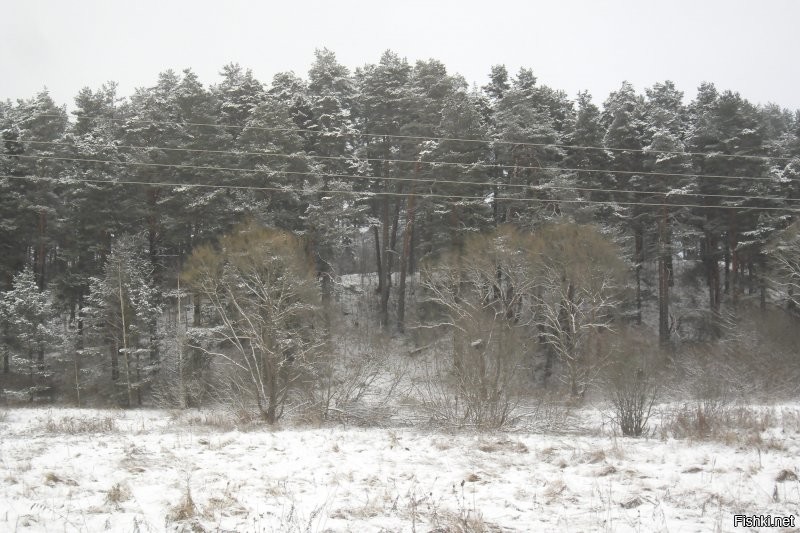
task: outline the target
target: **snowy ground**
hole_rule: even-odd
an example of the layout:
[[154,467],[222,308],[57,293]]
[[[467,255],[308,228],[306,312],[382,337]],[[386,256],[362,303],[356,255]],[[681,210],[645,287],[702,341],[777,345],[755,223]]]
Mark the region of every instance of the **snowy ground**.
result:
[[[800,407],[770,407],[772,425],[753,443],[696,442],[669,438],[632,439],[615,437],[599,429],[578,434],[449,434],[400,429],[314,428],[232,430],[217,414],[192,412],[13,409],[0,414],[0,531],[413,531],[417,532],[474,531],[733,531],[733,513],[800,515]],[[586,420],[599,420],[596,411],[583,414]]]

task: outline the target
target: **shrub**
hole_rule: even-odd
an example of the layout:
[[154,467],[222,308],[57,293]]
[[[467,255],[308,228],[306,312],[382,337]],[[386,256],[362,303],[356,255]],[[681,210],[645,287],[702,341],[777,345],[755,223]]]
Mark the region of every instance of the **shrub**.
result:
[[657,349],[639,335],[631,331],[623,331],[618,338],[612,361],[607,370],[607,394],[612,406],[613,419],[623,435],[637,437],[648,434],[648,423],[651,417],[653,407],[659,395],[659,389],[655,376],[655,368],[653,359],[649,354],[658,353]]

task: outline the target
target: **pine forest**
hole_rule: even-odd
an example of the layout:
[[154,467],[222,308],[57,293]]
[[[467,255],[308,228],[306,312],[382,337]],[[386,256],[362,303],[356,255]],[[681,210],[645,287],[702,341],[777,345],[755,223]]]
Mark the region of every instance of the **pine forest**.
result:
[[119,94],[115,82],[81,90],[71,102],[55,102],[45,90],[27,99],[0,102],[0,401],[8,405],[183,408],[218,407],[261,424],[287,419],[494,428],[543,419],[541,405],[610,401],[623,435],[646,433],[648,405],[671,398],[796,398],[798,393],[800,324],[800,113],[775,104],[755,105],[731,90],[704,82],[691,100],[669,80],[638,91],[625,81],[610,95],[577,94],[577,99],[539,82],[533,70],[492,66],[483,86],[471,85],[436,59],[411,63],[392,51],[351,71],[330,50],[320,49],[306,76],[284,71],[266,83],[238,64],[223,65],[216,83],[205,87],[191,69],[163,72],[130,95]]

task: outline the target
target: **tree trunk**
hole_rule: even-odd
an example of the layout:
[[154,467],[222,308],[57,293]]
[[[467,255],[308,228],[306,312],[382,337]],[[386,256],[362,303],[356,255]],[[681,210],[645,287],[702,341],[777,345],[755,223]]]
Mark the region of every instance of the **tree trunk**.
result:
[[[406,277],[411,254],[412,236],[415,214],[415,198],[416,180],[411,185],[410,195],[407,204],[406,226],[403,237],[403,246],[402,255],[400,263],[400,275],[398,292],[398,328],[401,334],[404,330],[406,291]],[[419,162],[415,167],[415,177],[417,177],[419,170]]]
[[277,402],[277,378],[274,371],[270,371],[268,379],[268,401],[266,417],[267,422],[271,425],[276,422]]
[[377,226],[372,226],[374,242],[375,246],[376,264],[376,273],[378,281],[378,285],[376,291],[379,295],[382,291],[383,277],[383,268],[381,248],[381,241],[379,233]]
[[142,406],[142,394],[141,390],[142,388],[141,365],[140,356],[137,350],[135,361],[135,366],[137,382],[136,386],[134,388],[136,392],[137,400],[137,406]]
[[730,210],[730,216],[728,236],[728,247],[731,259],[731,288],[732,302],[734,306],[738,303],[738,299],[740,288],[740,257],[737,249],[738,243],[738,238],[736,224],[736,214],[734,210]]
[[47,216],[45,211],[42,208],[39,212],[38,235],[38,243],[36,257],[36,269],[37,283],[40,290],[44,290],[46,286],[46,278],[45,274],[46,264],[45,258],[46,254],[46,243],[45,238],[47,223]]
[[667,242],[668,226],[668,214],[667,207],[664,205],[662,217],[659,224],[659,264],[658,275],[659,297],[659,341],[662,346],[668,345],[670,341],[669,310],[670,305],[669,300],[669,281],[671,277],[671,273],[668,267],[667,259],[670,254]]
[[183,350],[185,341],[185,330],[182,318],[182,305],[180,281],[180,272],[177,276],[177,315],[176,332],[178,375],[178,401],[180,409],[185,409],[188,405],[184,356]]
[[723,268],[723,279],[722,290],[723,294],[729,294],[730,290],[730,275],[731,255],[729,246],[730,242],[728,239],[725,243],[723,258],[724,267]]
[[705,233],[703,258],[706,270],[707,285],[709,292],[709,307],[712,317],[712,332],[714,336],[719,336],[721,292],[720,281],[720,277],[717,254],[717,240],[715,234],[711,231],[706,231]]
[[80,386],[80,359],[84,349],[83,326],[83,314],[82,310],[83,306],[83,297],[80,293],[77,298],[77,305],[78,309],[77,314],[77,323],[76,346],[74,357],[75,386],[76,388],[76,405],[79,409],[81,407]]
[[[161,238],[160,219],[158,213],[158,200],[162,190],[158,188],[150,188],[148,191],[148,204],[150,212],[148,218],[148,249],[150,260],[152,267],[152,281],[155,287],[162,287],[163,276],[162,266],[158,259],[158,249]],[[160,357],[157,339],[158,335],[157,326],[157,319],[153,319],[148,325],[150,360],[155,365]]]
[[383,275],[380,284],[380,302],[379,313],[380,325],[384,328],[388,328],[388,303],[390,291],[390,287],[391,271],[389,265],[389,234],[390,230],[389,211],[389,201],[388,196],[383,197],[382,220],[382,236],[381,259],[383,266]]
[[418,240],[417,236],[418,236],[417,225],[412,225],[410,230],[411,234],[411,240],[409,254],[408,267],[408,271],[409,275],[413,275],[416,271],[416,263],[417,255],[415,252]]
[[642,302],[641,279],[641,274],[643,258],[643,231],[640,224],[637,224],[634,229],[634,237],[635,251],[634,249],[636,291],[635,296],[637,312],[636,319],[637,326],[642,324]]
[[112,381],[117,381],[119,377],[119,364],[118,360],[119,348],[118,342],[115,341],[113,344],[110,344],[111,358],[111,377]]
[[766,277],[764,272],[766,267],[764,257],[762,253],[759,258],[757,277],[759,286],[760,300],[760,311],[766,311],[767,306],[766,303]]

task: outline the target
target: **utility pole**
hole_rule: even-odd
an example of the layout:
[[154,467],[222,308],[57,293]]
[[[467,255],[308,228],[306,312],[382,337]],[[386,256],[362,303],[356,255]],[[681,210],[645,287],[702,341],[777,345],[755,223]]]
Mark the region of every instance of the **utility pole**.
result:
[[126,325],[122,281],[122,273],[121,258],[118,262],[118,274],[119,294],[122,328],[123,349],[126,372],[126,387],[127,391],[128,407],[132,407],[133,404],[132,399],[131,383],[129,357],[127,341],[127,329]]

